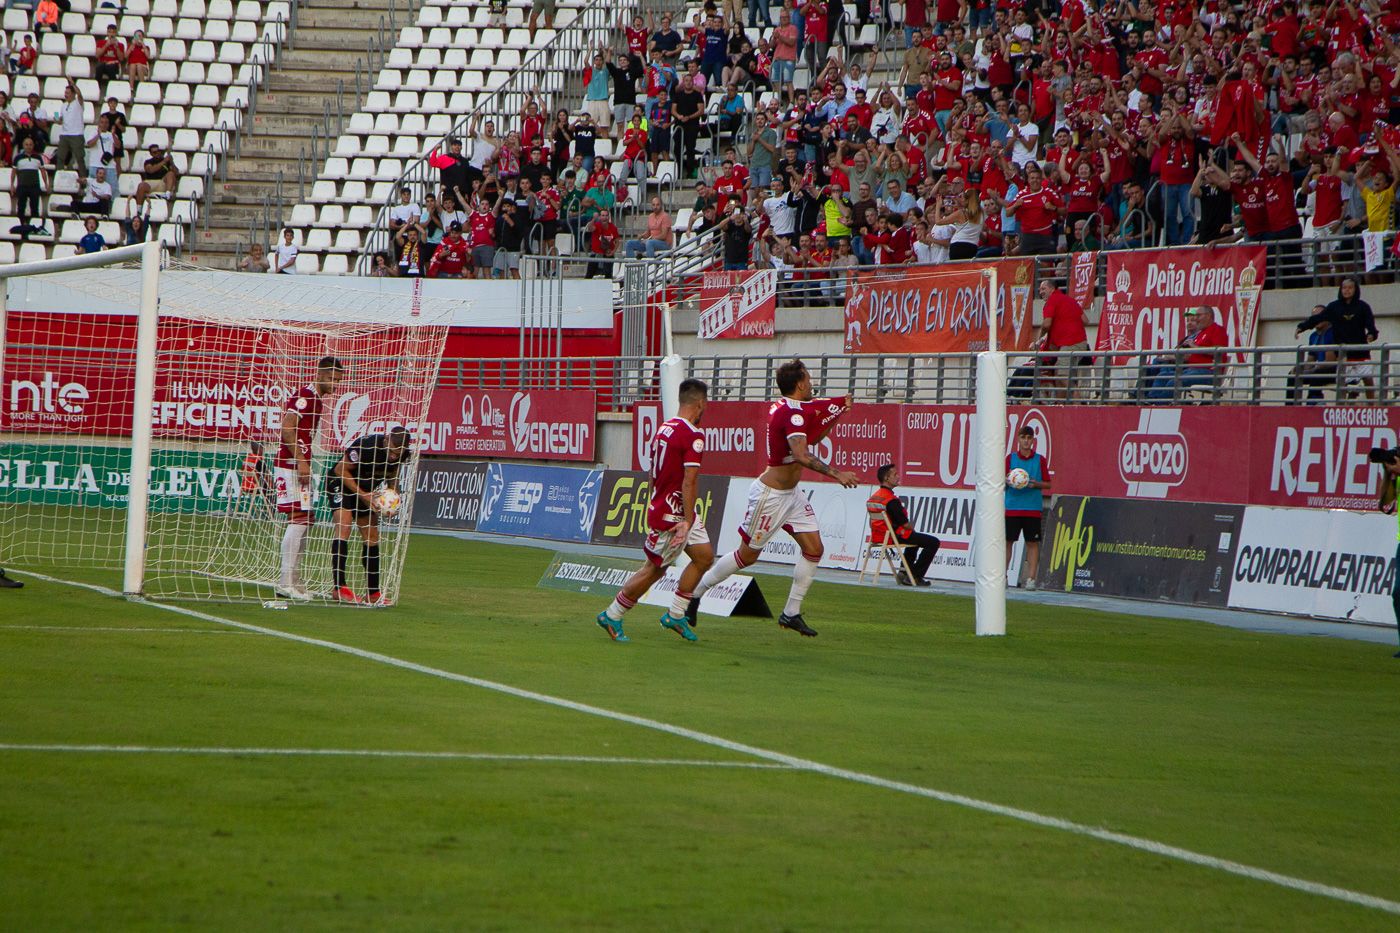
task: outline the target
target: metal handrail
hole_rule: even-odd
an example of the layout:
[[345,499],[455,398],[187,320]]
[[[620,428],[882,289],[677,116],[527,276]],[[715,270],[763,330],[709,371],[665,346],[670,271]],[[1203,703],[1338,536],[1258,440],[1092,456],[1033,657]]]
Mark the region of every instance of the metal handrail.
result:
[[[1369,350],[1375,370],[1370,387],[1360,382],[1355,369],[1344,364],[1330,371],[1294,374],[1310,347],[1284,346],[1136,351],[1020,351],[1008,353],[1008,394],[1013,404],[1119,405],[1200,404],[1275,406],[1293,404],[1393,405],[1400,396],[1400,343],[1376,344],[1351,348],[1327,346],[1326,350]],[[456,388],[542,387],[595,390],[600,411],[628,411],[635,402],[659,399],[658,353],[619,356],[541,359],[537,356],[513,358],[449,358],[442,361],[438,385]],[[806,358],[817,394],[850,396],[855,402],[958,405],[975,404],[976,353],[915,355],[821,355]],[[774,371],[791,356],[695,355],[685,359],[687,374],[708,382],[712,400],[766,401],[775,396]],[[1213,362],[1189,369],[1175,361],[1186,356],[1207,355]],[[1075,365],[1060,365],[1068,357]]]

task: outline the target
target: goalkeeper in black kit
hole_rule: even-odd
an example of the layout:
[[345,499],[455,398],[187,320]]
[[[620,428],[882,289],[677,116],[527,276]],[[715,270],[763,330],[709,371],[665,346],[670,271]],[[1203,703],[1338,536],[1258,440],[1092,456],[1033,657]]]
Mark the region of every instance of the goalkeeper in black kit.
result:
[[[382,605],[380,588],[379,517],[393,515],[399,507],[398,474],[408,456],[408,433],[403,427],[395,427],[386,434],[367,435],[352,442],[328,473],[324,486],[332,512],[333,536],[331,547],[333,578],[338,601]],[[366,577],[367,597],[361,601],[348,584],[346,568],[352,524],[358,528],[362,544],[362,560]]]

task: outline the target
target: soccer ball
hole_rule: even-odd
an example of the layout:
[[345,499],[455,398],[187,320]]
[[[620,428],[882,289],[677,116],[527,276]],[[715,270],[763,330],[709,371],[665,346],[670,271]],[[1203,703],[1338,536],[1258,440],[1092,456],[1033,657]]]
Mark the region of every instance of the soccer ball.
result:
[[375,509],[385,515],[392,515],[399,510],[401,503],[401,497],[399,493],[391,488],[383,487],[375,491],[372,498]]
[[1025,469],[1019,468],[1015,468],[1008,473],[1006,479],[1007,484],[1012,487],[1018,489],[1023,489],[1027,487],[1031,481],[1028,473]]

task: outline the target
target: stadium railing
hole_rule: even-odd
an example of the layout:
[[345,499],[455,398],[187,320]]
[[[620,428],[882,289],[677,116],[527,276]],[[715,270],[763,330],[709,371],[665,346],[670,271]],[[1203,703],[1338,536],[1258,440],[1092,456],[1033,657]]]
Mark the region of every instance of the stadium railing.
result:
[[[1400,397],[1400,344],[1379,343],[1352,347],[1325,346],[1326,351],[1370,352],[1370,360],[1343,361],[1340,366],[1307,369],[1317,348],[1304,345],[1243,348],[1189,348],[1149,351],[1008,352],[1008,398],[1013,404],[1136,405],[1157,403],[1257,405],[1314,404],[1394,405]],[[537,388],[595,390],[599,412],[626,412],[634,402],[658,399],[657,355],[582,358],[445,359],[439,380],[445,387],[493,389]],[[806,357],[817,391],[824,396],[846,395],[861,403],[974,404],[976,389],[976,353],[920,355],[826,355]],[[762,401],[778,395],[773,373],[789,356],[693,355],[686,360],[687,375],[708,381],[712,399]],[[1186,363],[1190,356],[1209,356],[1211,363],[1196,366]]]

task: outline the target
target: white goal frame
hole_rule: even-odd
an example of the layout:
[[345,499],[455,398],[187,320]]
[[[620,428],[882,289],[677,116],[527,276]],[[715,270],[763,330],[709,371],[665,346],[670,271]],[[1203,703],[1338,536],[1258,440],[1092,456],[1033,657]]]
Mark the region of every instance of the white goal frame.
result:
[[988,349],[977,356],[976,393],[976,491],[974,567],[975,581],[975,631],[978,636],[1002,636],[1006,633],[1007,550],[1005,527],[1005,472],[1007,413],[1007,361],[1005,352],[997,348],[997,333],[999,296],[997,270],[994,266],[984,271],[988,290]]
[[[164,245],[160,240],[153,240],[146,243],[107,250],[103,252],[0,266],[0,290],[11,277],[41,275],[139,261],[141,268],[141,289],[138,313],[137,347],[131,441],[131,474],[129,484],[123,578],[123,592],[130,597],[140,595],[145,573],[145,545],[148,508],[158,317],[159,277]],[[0,308],[0,372],[4,365],[6,313]]]

